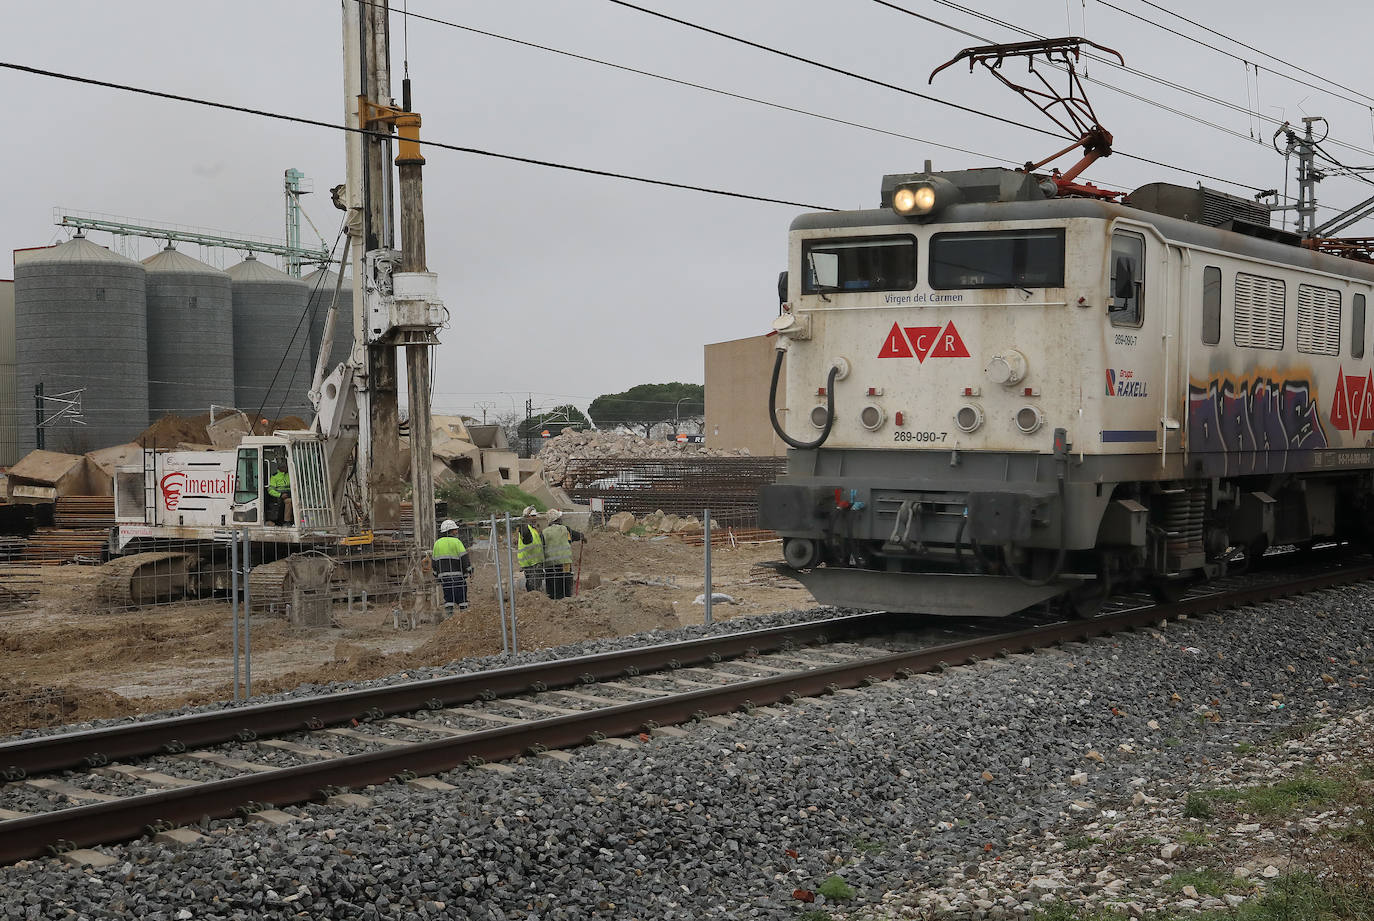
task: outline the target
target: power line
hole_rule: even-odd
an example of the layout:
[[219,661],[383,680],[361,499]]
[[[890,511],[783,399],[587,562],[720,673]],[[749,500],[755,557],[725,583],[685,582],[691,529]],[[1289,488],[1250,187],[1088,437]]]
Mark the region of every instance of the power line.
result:
[[[1219,97],[1112,60],[1085,50],[1084,55],[1094,61],[1233,111],[1277,125],[1282,125],[1282,120]],[[1263,140],[1242,133],[1197,115],[1189,113],[1100,79],[1083,75],[1084,80],[1098,85],[1180,117],[1188,119],[1243,140],[1263,144]],[[932,0],[941,5],[1029,37],[1044,39],[1044,35],[983,13],[951,0]],[[965,35],[971,34],[964,31],[883,0],[872,0],[880,5],[929,21]],[[1332,141],[1342,146],[1364,153],[1374,153],[1347,142]],[[987,38],[979,37],[981,41],[988,42]]]
[[[28,66],[0,60],[0,68],[83,84],[132,93],[299,124],[358,134],[388,140],[393,138],[389,133],[336,124],[319,120],[139,87]],[[419,144],[435,148],[567,171],[746,200],[825,211],[841,210],[831,207],[706,187],[549,161],[429,140],[419,140]]]
[[[1179,19],[1205,31],[1314,78],[1374,102],[1373,97],[1270,54],[1173,11],[1146,0],[1139,0],[1144,4]],[[1096,0],[1101,4],[1150,25],[1234,59],[1244,61],[1241,57],[1193,37],[1169,28],[1162,24],[1123,9],[1105,0]],[[1271,70],[1275,75],[1363,107],[1368,107],[1370,103],[1359,101],[1277,71]]]
[[[1068,135],[1051,131],[991,113],[972,108],[862,74],[779,49],[653,10],[638,6],[625,0],[606,0],[608,2],[775,55],[837,74],[975,115],[991,119],[1047,136],[1075,140]],[[1116,150],[1116,154],[1122,157],[1254,191],[1263,191],[1260,187],[1182,167],[1145,157]]]
[[[927,144],[944,149],[1016,165],[1015,161],[994,155],[951,145],[930,139],[913,136],[796,107],[660,74],[550,46],[540,44],[434,17],[402,11],[404,16],[533,49],[673,84],[767,107],[906,140]],[[371,0],[357,0],[361,3],[372,5]]]

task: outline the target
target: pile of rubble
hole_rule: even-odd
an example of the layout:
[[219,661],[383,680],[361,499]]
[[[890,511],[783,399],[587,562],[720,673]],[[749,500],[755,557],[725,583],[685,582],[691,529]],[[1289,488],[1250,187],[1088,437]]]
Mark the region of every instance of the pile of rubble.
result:
[[693,532],[702,530],[702,522],[695,516],[679,516],[675,514],[666,514],[660,509],[638,520],[632,512],[619,512],[611,516],[606,523],[607,528],[623,534],[641,527],[644,532],[655,533]]
[[574,485],[566,479],[566,470],[570,460],[584,458],[627,458],[664,459],[688,457],[731,457],[750,456],[748,449],[729,450],[708,448],[703,445],[651,440],[632,434],[574,430],[570,429],[544,443],[538,456],[543,465],[543,478],[551,485],[567,488]]

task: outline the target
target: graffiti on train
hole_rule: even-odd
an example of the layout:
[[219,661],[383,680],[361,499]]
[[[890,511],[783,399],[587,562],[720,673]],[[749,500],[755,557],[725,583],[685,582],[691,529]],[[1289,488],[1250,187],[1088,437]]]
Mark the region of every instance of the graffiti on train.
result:
[[1303,450],[1328,447],[1328,440],[1319,415],[1315,389],[1309,380],[1265,374],[1243,377],[1222,375],[1207,381],[1190,380],[1188,437],[1190,450],[1226,452]]

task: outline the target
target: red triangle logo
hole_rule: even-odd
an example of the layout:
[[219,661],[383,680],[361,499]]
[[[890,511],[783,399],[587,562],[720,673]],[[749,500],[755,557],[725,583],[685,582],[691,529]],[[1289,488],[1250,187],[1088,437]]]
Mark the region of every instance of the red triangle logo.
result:
[[1367,374],[1364,386],[1364,396],[1361,417],[1361,427],[1355,431],[1357,435],[1360,430],[1374,430],[1374,370]]
[[970,354],[951,320],[939,336],[929,357],[952,358],[968,358]]
[[1364,426],[1368,419],[1365,412],[1366,380],[1351,376],[1345,379],[1349,402],[1351,430],[1352,434],[1357,434]]
[[934,344],[940,329],[937,325],[928,327],[906,327],[905,331],[914,348],[918,361],[923,362],[930,354],[931,349]]
[[909,358],[914,356],[899,324],[894,323],[877,357],[882,358]]
[[1332,405],[1329,414],[1331,425],[1338,430],[1346,430],[1350,428],[1347,398],[1346,378],[1344,378],[1343,367],[1338,369],[1338,378],[1334,389]]

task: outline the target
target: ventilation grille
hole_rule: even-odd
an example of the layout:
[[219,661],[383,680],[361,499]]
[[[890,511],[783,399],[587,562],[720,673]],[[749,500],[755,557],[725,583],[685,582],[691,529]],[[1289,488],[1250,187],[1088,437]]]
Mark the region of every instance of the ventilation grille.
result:
[[1284,338],[1285,286],[1281,280],[1237,272],[1235,284],[1234,338],[1236,346],[1279,350],[1283,348]]
[[1298,287],[1297,310],[1297,347],[1300,352],[1322,355],[1338,355],[1340,350],[1341,297],[1339,291],[1303,284]]

